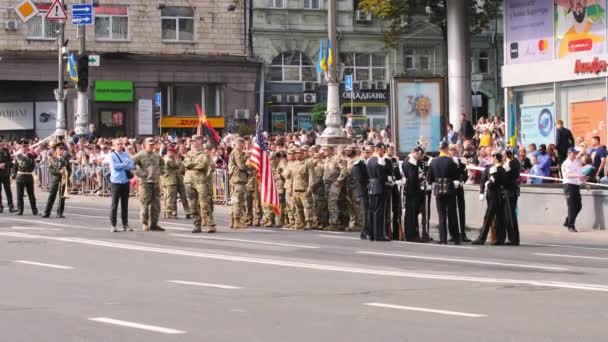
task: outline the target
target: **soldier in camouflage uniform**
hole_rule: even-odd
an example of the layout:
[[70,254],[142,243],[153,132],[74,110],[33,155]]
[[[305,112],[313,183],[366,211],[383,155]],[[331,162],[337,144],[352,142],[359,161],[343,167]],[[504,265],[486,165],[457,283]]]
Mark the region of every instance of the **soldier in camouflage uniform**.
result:
[[344,228],[339,221],[339,198],[343,183],[346,177],[346,169],[343,164],[339,155],[334,153],[333,147],[326,146],[324,149],[324,153],[326,160],[324,167],[323,179],[328,203],[329,221],[329,226],[323,229],[326,230],[339,230]]
[[172,147],[167,148],[167,154],[164,159],[165,165],[165,171],[162,176],[162,180],[164,199],[164,209],[163,213],[164,218],[177,219],[177,179],[178,175],[181,171],[181,163],[177,158],[175,149]]
[[360,231],[365,222],[365,212],[357,192],[355,180],[353,176],[353,168],[359,161],[360,163],[359,151],[357,147],[353,145],[348,148],[348,161],[347,170],[348,186],[346,192],[348,198],[347,202],[348,206],[348,211],[350,219],[348,231]]
[[349,198],[347,195],[347,191],[349,187],[349,180],[347,166],[348,168],[348,158],[346,155],[346,145],[341,145],[337,147],[337,151],[336,155],[339,157],[339,161],[345,170],[345,177],[341,187],[340,193],[338,201],[339,215],[339,219],[340,225],[347,228],[349,224],[350,219],[349,212],[349,205],[350,207]]
[[[42,216],[44,218],[48,218],[52,209],[57,196],[59,193],[59,202],[57,210],[57,218],[65,218],[63,214],[65,207],[65,199],[64,195],[69,177],[71,173],[71,165],[69,159],[64,154],[64,143],[56,143],[54,148],[55,152],[54,156],[50,160],[48,169],[51,176],[51,186],[45,210]],[[62,185],[62,180],[64,176],[68,179],[67,183]]]
[[160,176],[164,171],[165,164],[163,158],[158,154],[154,152],[154,138],[147,138],[145,142],[145,149],[134,156],[133,161],[137,168],[136,173],[139,185],[138,193],[141,205],[141,209],[140,216],[142,224],[143,231],[165,231],[158,224],[159,220],[159,216],[161,209],[161,193]]
[[282,176],[282,172],[287,166],[287,156],[285,152],[276,152],[276,166],[273,165],[273,173],[275,178],[275,182],[278,194],[280,206],[280,215],[277,219],[277,226],[281,227],[288,223],[287,220],[286,202],[285,191],[285,180]]
[[2,201],[2,189],[3,187],[6,195],[7,203],[9,208],[9,212],[13,213],[16,211],[13,204],[13,199],[10,181],[10,172],[12,168],[12,158],[10,152],[6,146],[6,143],[1,136],[0,139],[0,213],[2,213],[4,209]]
[[214,199],[213,197],[214,179],[216,172],[216,165],[212,157],[212,153],[213,147],[211,144],[205,144],[204,146],[206,150],[207,155],[210,160],[210,164],[209,167],[204,184],[206,193],[208,194],[207,199],[209,210],[209,214],[206,218],[206,222],[203,223],[210,227],[216,227],[216,223],[214,221]]
[[194,221],[194,228],[191,233],[202,233],[201,226],[210,226],[207,233],[215,233],[215,224],[212,226],[208,224],[214,220],[211,217],[211,211],[209,205],[209,197],[212,196],[207,185],[209,169],[212,163],[211,159],[206,152],[202,144],[203,136],[192,136],[192,150],[186,154],[184,165],[186,169],[186,177],[189,182],[189,186],[187,190],[191,206],[191,214]]
[[292,188],[294,203],[294,215],[296,222],[296,229],[312,229],[313,225],[313,215],[311,202],[312,196],[313,174],[309,165],[304,159],[304,149],[296,149],[296,160],[291,169],[288,175],[292,180]]
[[191,219],[190,211],[190,207],[187,193],[184,180],[185,171],[185,167],[183,163],[183,158],[178,155],[176,159],[179,165],[177,174],[176,183],[176,190],[178,194],[182,204],[183,209],[187,219]]
[[17,194],[17,215],[23,215],[24,207],[24,203],[23,198],[24,194],[24,190],[26,190],[33,215],[37,216],[38,212],[34,190],[33,172],[36,164],[34,155],[29,152],[29,143],[25,139],[20,141],[21,148],[20,153],[14,157],[13,170],[13,176],[16,180]]
[[247,177],[246,160],[243,151],[245,144],[245,140],[241,138],[238,138],[234,148],[230,155],[228,165],[228,173],[230,178],[231,190],[231,203],[232,207],[231,216],[231,228],[238,229],[246,228],[247,227],[242,221],[245,210],[245,201]]
[[323,153],[317,153],[314,155],[313,182],[313,203],[315,226],[318,228],[324,228],[329,225],[328,208],[327,200],[323,178],[324,168]]
[[[250,226],[260,226],[261,206],[261,201],[258,182],[257,181],[257,172],[251,165],[247,165],[247,179],[246,188],[247,192],[246,197],[246,224]],[[245,158],[249,159],[250,153],[247,153]]]
[[288,221],[284,226],[286,228],[295,228],[297,224],[296,223],[296,219],[294,213],[294,205],[293,192],[292,190],[293,186],[293,182],[291,176],[291,170],[295,161],[294,160],[295,151],[293,149],[289,149],[287,153],[287,161],[282,171],[281,176],[284,180],[284,184],[285,198],[286,203],[285,207],[286,217]]

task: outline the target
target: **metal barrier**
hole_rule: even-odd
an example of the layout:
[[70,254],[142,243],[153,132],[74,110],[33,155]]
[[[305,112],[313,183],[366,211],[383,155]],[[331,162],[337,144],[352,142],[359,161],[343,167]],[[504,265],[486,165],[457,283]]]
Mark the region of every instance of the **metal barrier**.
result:
[[224,169],[217,169],[213,177],[213,201],[217,204],[221,204],[230,205],[230,192],[229,179],[227,175],[227,171]]

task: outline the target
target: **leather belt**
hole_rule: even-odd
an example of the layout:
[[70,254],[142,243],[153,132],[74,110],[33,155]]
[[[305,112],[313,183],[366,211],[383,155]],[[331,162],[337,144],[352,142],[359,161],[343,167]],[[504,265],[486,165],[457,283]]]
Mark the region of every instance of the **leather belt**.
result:
[[33,175],[33,172],[26,172],[18,171],[17,174],[20,175]]

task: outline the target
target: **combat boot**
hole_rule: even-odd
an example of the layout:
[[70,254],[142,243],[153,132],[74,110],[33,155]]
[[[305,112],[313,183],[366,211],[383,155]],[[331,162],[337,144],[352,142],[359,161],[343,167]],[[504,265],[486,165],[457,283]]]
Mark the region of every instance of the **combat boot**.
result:
[[237,220],[235,220],[234,227],[234,229],[246,229],[248,226]]
[[268,228],[274,227],[273,226],[272,222],[268,221],[262,226]]
[[201,233],[202,231],[201,227],[195,227],[192,231],[193,234],[197,233]]
[[306,230],[312,230],[315,225],[312,221],[307,221],[303,229]]
[[207,233],[214,233],[216,232],[216,228],[214,227],[210,227],[207,231]]
[[9,208],[9,212],[11,213],[15,213],[17,211],[13,205],[10,205]]
[[149,229],[150,231],[149,226],[144,224],[143,226],[142,224],[142,230],[145,231],[149,231]]
[[235,218],[231,217],[229,228],[233,229],[234,227],[234,219]]
[[339,231],[340,229],[341,228],[337,225],[331,224],[326,227],[322,229],[325,231]]

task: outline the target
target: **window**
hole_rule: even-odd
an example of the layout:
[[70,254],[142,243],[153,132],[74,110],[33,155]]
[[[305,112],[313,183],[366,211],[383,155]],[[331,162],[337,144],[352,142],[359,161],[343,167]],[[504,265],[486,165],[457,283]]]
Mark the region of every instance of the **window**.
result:
[[313,81],[317,81],[316,68],[307,56],[300,52],[293,51],[291,52],[284,52],[274,58],[268,71],[268,77],[269,81],[282,82],[292,82]]
[[404,50],[404,63],[405,69],[411,71],[415,70],[420,71],[426,71],[431,70],[434,62],[433,49],[419,49],[409,48]]
[[190,7],[176,7],[172,6],[170,7],[164,7],[161,11],[162,41],[194,41],[194,9]]
[[345,67],[344,72],[345,75],[354,75],[354,82],[363,81],[382,81],[386,80],[386,59],[385,55],[364,53],[341,53],[340,56],[341,63],[343,63]]
[[405,59],[404,57],[405,69],[408,70],[414,70],[415,68],[414,57],[415,59],[415,53],[413,49],[406,49],[405,52]]
[[51,5],[49,4],[37,4],[37,8],[39,9],[40,13],[31,19],[27,23],[27,39],[54,39],[57,37],[59,26],[59,21],[48,21],[44,18],[47,12]]
[[286,8],[287,0],[272,0],[272,8],[281,9]]
[[128,40],[128,8],[125,6],[104,6],[95,8],[95,36],[96,40]]
[[204,96],[204,105],[203,109],[205,113],[208,117],[221,117],[221,110],[220,112],[221,105],[221,85],[206,85],[203,92]]
[[196,116],[196,105],[199,104],[204,112],[208,117],[221,117],[222,89],[222,85],[208,84],[205,85],[176,85],[167,87],[168,97],[171,103],[171,107],[168,111],[170,115],[181,116]]
[[490,73],[489,72],[489,53],[487,50],[483,50],[479,52],[479,56],[478,61],[479,72],[486,74]]
[[304,0],[304,9],[316,9],[316,10],[320,9],[320,6],[321,0]]

